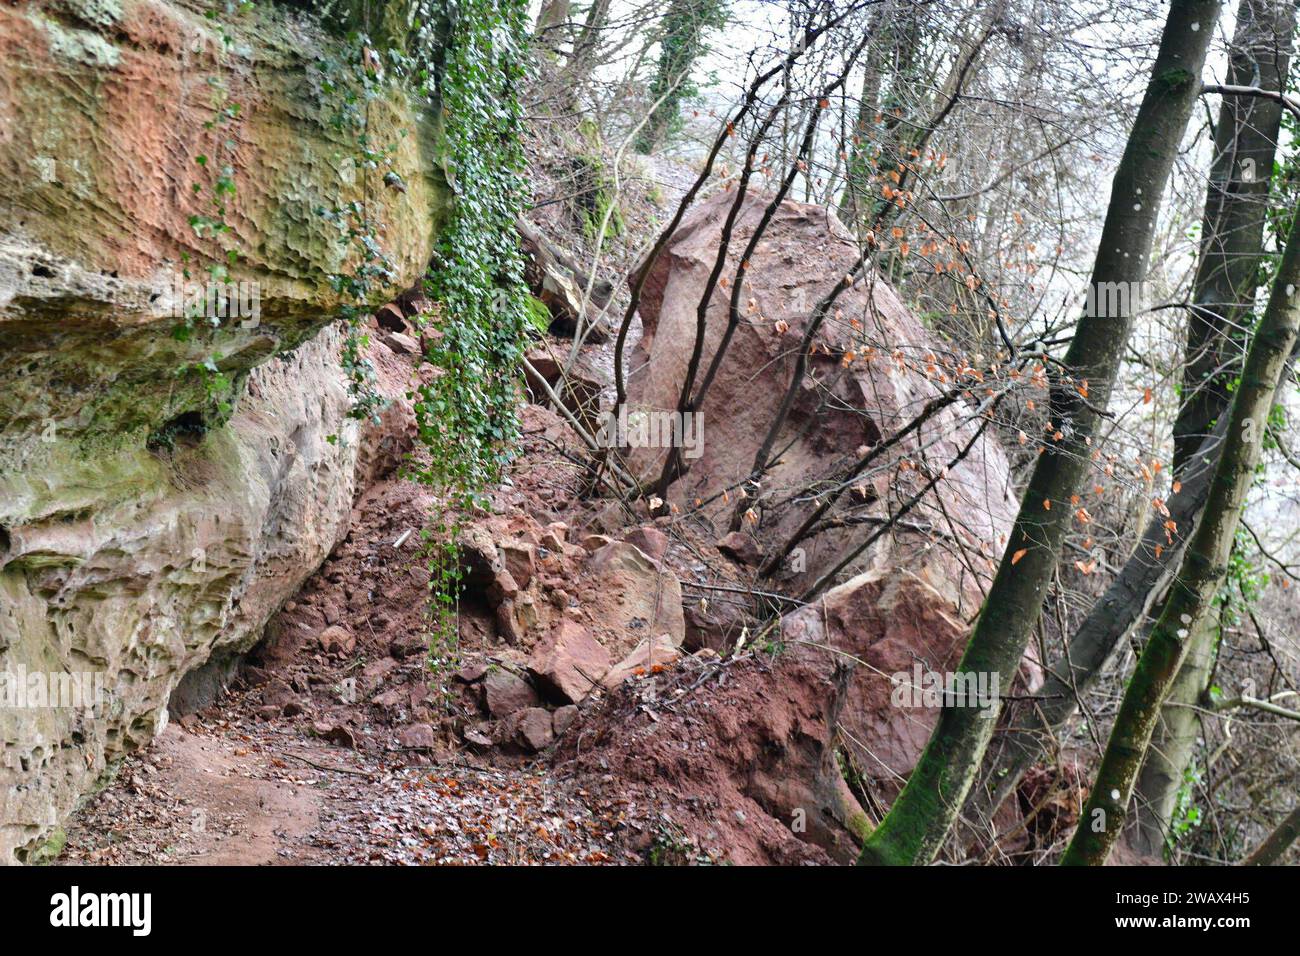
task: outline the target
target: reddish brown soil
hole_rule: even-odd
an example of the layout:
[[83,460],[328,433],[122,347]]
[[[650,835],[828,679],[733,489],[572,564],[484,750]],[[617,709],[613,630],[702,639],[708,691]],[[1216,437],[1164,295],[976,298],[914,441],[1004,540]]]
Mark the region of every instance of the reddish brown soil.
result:
[[[266,640],[250,654],[239,679],[216,707],[178,720],[145,751],[126,760],[113,783],[91,799],[73,822],[64,859],[72,863],[468,863],[489,862],[681,863],[728,859],[738,862],[826,862],[825,853],[802,842],[745,792],[746,763],[774,730],[746,724],[756,714],[770,714],[767,666],[749,657],[724,665],[714,657],[691,658],[653,679],[669,704],[645,703],[645,681],[634,681],[605,699],[591,699],[553,751],[535,758],[467,747],[460,734],[482,716],[472,696],[450,675],[431,680],[426,651],[428,580],[420,533],[440,505],[423,487],[393,476],[372,485],[356,502],[351,533],[268,626]],[[531,407],[526,416],[527,450],[497,508],[540,522],[571,515],[579,473],[557,450],[553,415]],[[469,605],[461,610],[463,661],[499,660],[513,652],[494,634],[491,619]],[[702,569],[681,572],[719,580],[699,558],[699,542],[674,541],[670,552]],[[319,637],[333,625],[355,637],[353,649],[324,650]],[[597,601],[556,571],[549,586],[566,585],[582,599]],[[708,565],[725,565],[713,551]]]
[[[826,702],[804,684],[774,684],[771,659],[747,653],[723,662],[714,651],[730,649],[746,623],[747,599],[740,596],[752,574],[719,555],[709,535],[675,518],[655,521],[672,538],[664,562],[682,582],[688,649],[706,651],[583,702],[579,716],[548,751],[528,757],[517,748],[467,746],[466,731],[487,726],[479,695],[449,670],[430,671],[425,531],[443,511],[428,489],[393,474],[409,409],[399,400],[384,418],[384,439],[366,450],[362,470],[369,485],[355,503],[349,535],[274,618],[230,689],[211,709],[178,719],[144,751],[125,760],[114,781],[90,799],[72,822],[63,861],[71,863],[395,863],[825,863],[830,858],[773,815],[769,773],[789,734],[823,719]],[[526,406],[523,445],[509,481],[495,492],[492,517],[476,516],[498,530],[533,535],[556,520],[567,524],[567,545],[539,562],[534,588],[546,622],[565,614],[593,626],[620,596],[600,592],[578,574],[586,552],[577,545],[591,532],[618,538],[651,521],[644,510],[580,499],[582,472],[577,438],[551,411]],[[520,669],[530,645],[508,646],[480,598],[470,593],[460,606],[460,662]],[[376,345],[376,363],[390,394],[399,395],[412,374],[408,358]],[[584,349],[595,369],[609,365],[609,345]],[[556,354],[566,355],[572,343],[552,340]]]

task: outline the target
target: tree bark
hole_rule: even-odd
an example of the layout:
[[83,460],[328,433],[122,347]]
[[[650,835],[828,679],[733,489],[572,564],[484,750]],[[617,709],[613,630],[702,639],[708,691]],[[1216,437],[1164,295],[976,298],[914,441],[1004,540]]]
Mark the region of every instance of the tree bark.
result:
[[1298,805],[1249,857],[1243,861],[1243,865],[1274,865],[1300,835],[1300,805]]
[[[1179,476],[1218,416],[1226,409],[1230,398],[1227,389],[1240,366],[1244,340],[1254,312],[1270,187],[1283,107],[1280,102],[1259,96],[1223,96],[1216,125],[1214,158],[1208,183],[1202,223],[1202,240],[1194,282],[1182,384],[1184,399],[1174,425],[1174,474]],[[1296,0],[1241,0],[1230,55],[1227,84],[1284,93],[1296,19]]]
[[[903,129],[902,118],[892,112],[905,106],[898,94],[899,88],[919,89],[920,85],[912,82],[919,37],[916,8],[910,4],[888,2],[875,11],[870,28],[873,38],[865,64],[860,100],[846,167],[846,184],[838,206],[840,220],[855,230],[869,225],[875,214],[878,202],[871,185],[874,146],[881,146],[882,157],[873,161],[876,168],[893,169],[901,152],[896,141]],[[883,127],[878,129],[874,119],[878,113]],[[882,102],[882,91],[888,91]]]
[[[1261,97],[1224,96],[1216,128],[1216,152],[1206,196],[1201,245],[1189,322],[1183,385],[1184,402],[1174,426],[1173,475],[1182,477],[1205,433],[1228,406],[1230,384],[1240,366],[1241,339],[1254,324],[1254,303],[1258,285],[1271,177],[1283,109],[1281,102]],[[1194,751],[1201,720],[1195,706],[1208,686],[1216,656],[1218,629],[1210,614],[1191,636],[1186,660],[1169,694],[1137,784],[1132,846],[1145,855],[1158,856],[1164,851],[1176,802]],[[1296,20],[1296,0],[1241,0],[1230,56],[1228,83],[1284,93]]]
[[1172,684],[1159,716],[1135,789],[1133,826],[1126,840],[1141,854],[1155,858],[1161,857],[1169,841],[1174,812],[1201,728],[1201,714],[1196,705],[1209,684],[1217,654],[1216,641],[1219,629],[1213,613],[1207,613],[1190,633],[1185,659]]
[[581,89],[590,78],[602,40],[602,34],[606,28],[612,0],[593,0],[572,50],[566,61],[564,72],[565,79],[558,107],[563,111],[574,110]]
[[569,19],[570,5],[570,0],[544,0],[539,13],[534,29],[534,36],[540,38],[550,31],[564,24]]
[[1189,651],[1189,639],[1206,618],[1225,572],[1245,498],[1253,482],[1269,414],[1300,326],[1300,311],[1293,299],[1300,280],[1300,219],[1295,218],[1267,307],[1251,344],[1229,414],[1229,423],[1205,511],[1192,537],[1163,610],[1140,657],[1126,691],[1084,813],[1062,861],[1063,865],[1103,865],[1124,824],[1134,786],[1163,702]]
[[[1069,499],[1080,487],[1090,465],[1091,441],[1099,416],[1095,408],[1106,406],[1131,328],[1134,302],[1131,293],[1090,311],[1080,319],[1064,362],[1073,375],[1056,375],[1052,385],[1051,416],[1065,436],[1038,459],[998,571],[960,665],[961,671],[996,674],[1008,686],[1021,660],[1056,566],[1070,519]],[[1151,77],[1112,186],[1111,196],[1091,280],[1094,290],[1136,290],[1145,278],[1156,217],[1185,127],[1200,86],[1200,75],[1218,14],[1215,0],[1173,0]],[[910,779],[879,828],[867,839],[859,862],[866,864],[914,864],[930,862],[938,852],[969,791],[995,726],[979,708],[944,706],[934,732]]]
[[[1148,613],[1175,568],[1189,534],[1208,497],[1214,462],[1227,424],[1226,418],[1205,440],[1196,457],[1197,466],[1189,469],[1180,492],[1168,501],[1169,517],[1157,512],[1152,517],[1137,548],[1068,641],[1067,653],[1047,664],[1045,681],[1032,703],[1015,704],[1005,732],[999,735],[1003,746],[989,751],[980,774],[981,783],[972,790],[964,815],[980,823],[992,820],[998,808],[1014,791],[1026,771],[1046,754],[1048,745],[1078,711],[1079,702],[1105,670],[1123,640]],[[1173,521],[1182,534],[1170,545],[1166,536],[1165,521]]]

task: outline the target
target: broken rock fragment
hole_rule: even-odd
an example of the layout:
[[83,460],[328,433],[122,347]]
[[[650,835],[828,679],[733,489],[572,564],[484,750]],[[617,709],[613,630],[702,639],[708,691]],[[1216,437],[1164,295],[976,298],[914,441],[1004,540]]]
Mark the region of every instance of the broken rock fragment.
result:
[[652,641],[643,641],[629,655],[608,671],[602,680],[602,684],[609,689],[616,687],[629,677],[647,676],[656,673],[679,660],[682,655],[678,645],[673,643],[668,635],[664,634]]
[[523,709],[536,706],[539,702],[537,694],[529,684],[518,676],[506,670],[497,669],[489,672],[483,681],[484,702],[489,714],[494,718],[501,719]]
[[609,669],[610,659],[608,651],[590,635],[584,627],[575,621],[565,619],[560,622],[552,632],[537,645],[528,663],[529,672],[551,693],[569,703],[578,703],[597,687]]
[[552,716],[550,712],[540,707],[532,707],[519,712],[513,719],[515,724],[517,741],[528,750],[534,752],[540,751],[551,745],[554,739]]

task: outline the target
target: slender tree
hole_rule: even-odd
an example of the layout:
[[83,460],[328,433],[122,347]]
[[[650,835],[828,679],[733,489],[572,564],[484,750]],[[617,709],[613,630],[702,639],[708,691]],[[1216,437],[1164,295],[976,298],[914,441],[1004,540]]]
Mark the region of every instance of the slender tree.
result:
[[678,121],[681,104],[693,94],[694,88],[688,78],[697,60],[706,50],[706,36],[712,30],[720,28],[724,22],[725,4],[720,0],[671,0],[662,24],[661,49],[657,72],[649,90],[650,100],[656,104],[635,143],[636,151],[645,154],[652,152]]
[[1223,578],[1243,505],[1254,479],[1268,417],[1300,327],[1296,295],[1300,280],[1300,217],[1295,218],[1265,312],[1254,335],[1230,409],[1228,426],[1205,511],[1191,539],[1162,612],[1142,652],[1121,704],[1093,788],[1073,839],[1062,860],[1063,865],[1103,865],[1126,820],[1130,798],[1164,700],[1188,652],[1191,637],[1209,613]]
[[[1255,300],[1260,281],[1270,182],[1283,111],[1282,103],[1265,97],[1225,95],[1216,124],[1215,155],[1207,189],[1200,254],[1194,282],[1183,383],[1184,400],[1174,426],[1174,476],[1181,479],[1195,462],[1195,452],[1206,432],[1227,407],[1232,379],[1239,373],[1242,340],[1254,324]],[[1166,845],[1171,819],[1198,737],[1200,718],[1196,705],[1208,686],[1216,656],[1218,626],[1214,615],[1206,615],[1190,639],[1187,656],[1163,709],[1136,789],[1134,847],[1146,855],[1159,855]],[[1296,16],[1296,0],[1241,0],[1230,53],[1228,84],[1280,93],[1285,89]]]
[[[1070,519],[1069,498],[1080,488],[1088,469],[1099,412],[1107,404],[1131,327],[1135,296],[1100,294],[1104,290],[1136,291],[1145,277],[1158,212],[1176,154],[1200,86],[1200,76],[1220,5],[1214,0],[1173,0],[1146,91],[1116,174],[1091,279],[1094,307],[1079,320],[1062,368],[1053,375],[1050,414],[1064,437],[1039,457],[1002,560],[961,663],[960,670],[1013,676],[1022,658],[1059,556]],[[930,862],[938,852],[969,791],[995,726],[979,708],[948,705],[943,707],[935,731],[905,787],[881,825],[866,841],[860,860],[863,864],[914,864]]]
[[[873,36],[864,65],[862,87],[846,165],[845,186],[838,205],[839,217],[847,224],[858,226],[869,223],[882,202],[874,193],[872,181],[873,167],[888,170],[900,167],[904,160],[901,143],[912,128],[903,122],[904,110],[911,107],[901,94],[925,88],[917,82],[916,63],[920,46],[919,10],[916,4],[891,0],[876,11],[870,28]],[[880,156],[872,156],[879,147]]]

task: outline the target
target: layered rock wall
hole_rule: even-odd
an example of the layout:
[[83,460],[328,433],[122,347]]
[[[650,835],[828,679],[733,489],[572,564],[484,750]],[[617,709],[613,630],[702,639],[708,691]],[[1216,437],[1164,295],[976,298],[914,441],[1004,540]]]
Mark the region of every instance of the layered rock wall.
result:
[[[427,262],[448,192],[436,164],[437,131],[419,106],[394,90],[367,103],[369,141],[387,147],[406,192],[383,188],[382,172],[357,168],[355,132],[334,122],[338,103],[323,87],[318,64],[347,58],[338,41],[306,12],[268,3],[233,17],[207,18],[211,4],[154,0],[68,0],[0,6],[0,672],[24,697],[0,702],[0,862],[36,859],[77,801],[121,754],[145,743],[166,722],[168,697],[184,674],[214,657],[255,643],[265,621],[345,534],[358,471],[369,473],[379,457],[352,420],[337,328],[322,332],[342,304],[328,277],[352,268],[340,224],[319,213],[361,199],[393,262],[392,291],[415,282]],[[202,281],[217,263],[256,297],[256,314],[203,315],[184,332],[186,281]],[[25,690],[89,674],[94,707],[53,706]],[[195,228],[198,216],[214,217],[213,185],[222,175],[232,180],[219,233]]]

